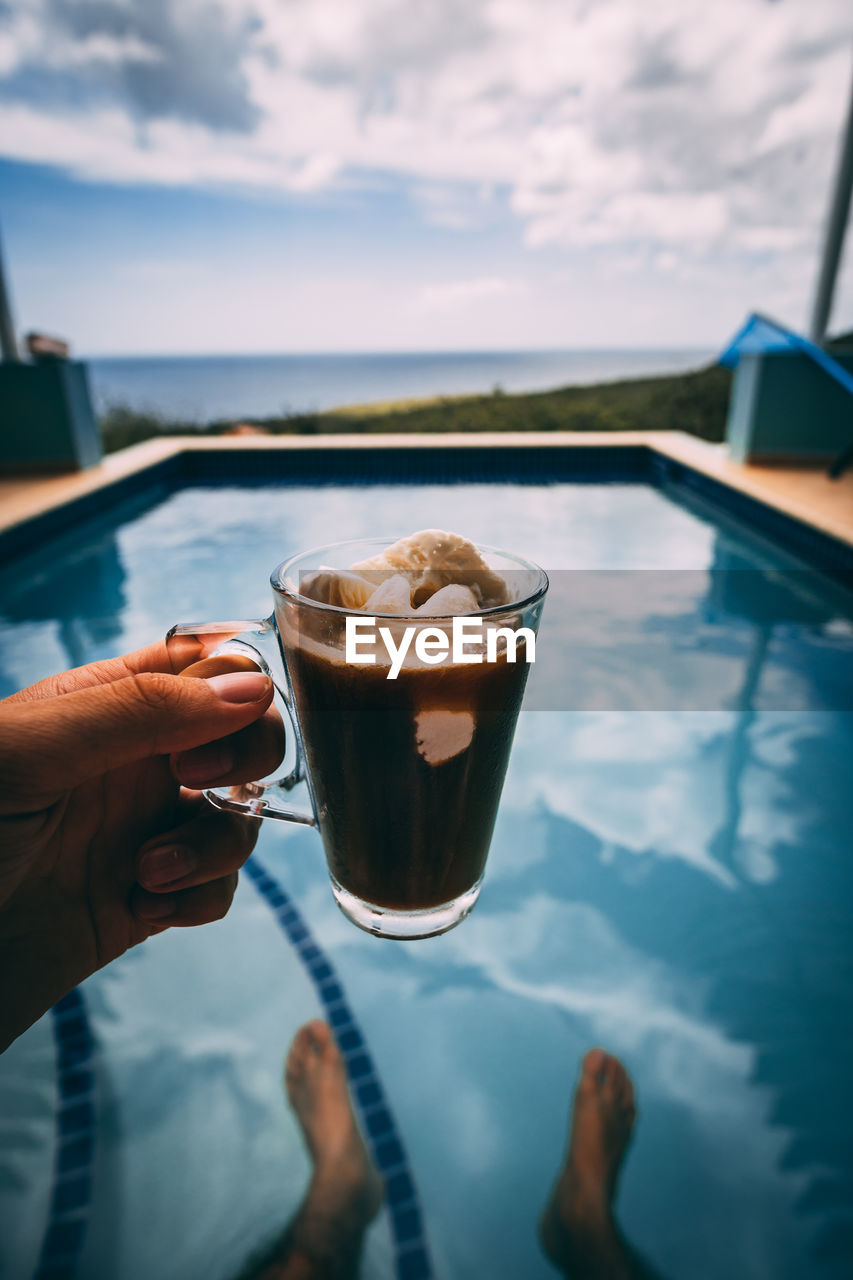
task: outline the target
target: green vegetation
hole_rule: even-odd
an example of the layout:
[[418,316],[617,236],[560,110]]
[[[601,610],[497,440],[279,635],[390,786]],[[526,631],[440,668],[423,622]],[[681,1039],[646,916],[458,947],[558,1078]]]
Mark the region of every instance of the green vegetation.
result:
[[[507,394],[498,387],[489,395],[450,397],[349,407],[326,412],[246,420],[249,425],[273,434],[546,431],[609,431],[651,429],[679,429],[712,441],[723,440],[731,379],[730,371],[717,365],[689,373],[565,388],[542,393]],[[102,420],[104,443],[108,453],[152,437],[196,433],[216,435],[235,430],[234,422],[214,422],[205,426],[168,420],[151,413],[136,412],[125,406],[112,406]]]
[[108,454],[155,437],[194,434],[210,434],[210,428],[168,419],[152,411],[137,411],[123,404],[112,404],[101,417],[100,424],[104,449]]
[[[246,420],[239,425],[273,434],[559,431],[682,430],[713,442],[724,438],[732,374],[728,369],[714,365],[689,373],[570,387],[541,393],[507,394],[498,385],[490,395],[444,397],[343,407],[325,412]],[[124,405],[113,405],[101,421],[105,449],[109,453],[153,437],[193,434],[216,435],[233,432],[238,425],[232,421],[218,421],[204,425],[167,419],[153,412],[138,412]],[[827,345],[831,351],[853,350],[853,331],[835,337]]]
[[731,376],[729,371],[716,366],[687,374],[571,387],[542,393],[508,394],[497,388],[489,395],[448,398],[397,405],[368,406],[319,415],[317,430],[339,430],[369,432],[538,431],[604,431],[646,429],[681,429],[715,441],[723,438]]

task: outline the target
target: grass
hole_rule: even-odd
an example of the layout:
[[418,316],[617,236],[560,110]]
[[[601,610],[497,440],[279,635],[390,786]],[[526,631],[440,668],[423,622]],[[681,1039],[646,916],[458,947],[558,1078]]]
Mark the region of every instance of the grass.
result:
[[[731,371],[716,364],[692,372],[578,386],[527,394],[507,394],[497,386],[491,394],[383,402],[370,405],[347,406],[325,412],[243,420],[272,434],[365,433],[441,433],[445,432],[681,430],[715,443],[724,439],[732,377]],[[234,427],[234,421],[220,421],[201,426],[114,404],[101,419],[105,451],[112,452],[152,437],[194,434],[219,435]],[[853,348],[853,330],[830,341],[829,350]]]
[[[630,429],[680,429],[713,441],[723,440],[731,378],[730,372],[716,365],[689,373],[565,388],[541,393],[509,394],[497,388],[490,394],[386,402],[362,406],[348,406],[325,412],[243,420],[272,434],[470,432],[495,431],[614,431]],[[194,434],[219,435],[235,426],[231,421],[212,422],[204,426],[170,419],[150,412],[138,412],[125,405],[113,405],[102,418],[104,445],[108,453],[156,436]]]

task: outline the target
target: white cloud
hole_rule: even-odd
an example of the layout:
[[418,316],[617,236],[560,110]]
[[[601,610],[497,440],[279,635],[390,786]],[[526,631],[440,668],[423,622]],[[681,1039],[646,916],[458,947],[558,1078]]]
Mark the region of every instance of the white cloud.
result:
[[472,279],[455,281],[424,286],[419,293],[415,304],[419,307],[436,310],[453,310],[486,300],[516,294],[524,289],[522,282],[509,280],[499,277],[483,277]]
[[475,187],[470,184],[426,181],[416,183],[411,192],[426,221],[431,225],[458,230],[467,230],[481,222],[484,213],[495,201],[495,188],[487,182]]
[[[425,222],[470,233],[488,216],[489,193],[507,194],[528,248],[559,247],[690,280],[708,263],[727,261],[732,280],[744,275],[751,261],[783,260],[788,281],[814,258],[850,75],[853,14],[838,0],[657,0],[651,7],[627,0],[440,0],[421,5],[391,0],[182,0],[172,5],[126,0],[79,6],[71,0],[14,0],[0,20],[0,155],[60,166],[82,180],[173,186],[236,186],[304,195],[374,182],[378,175],[407,183]],[[419,302],[426,308],[458,307],[498,293],[484,278],[423,288]]]

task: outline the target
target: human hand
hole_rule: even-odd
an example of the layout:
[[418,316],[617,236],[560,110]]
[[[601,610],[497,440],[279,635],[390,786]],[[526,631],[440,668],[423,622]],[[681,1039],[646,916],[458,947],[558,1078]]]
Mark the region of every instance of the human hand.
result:
[[196,788],[243,783],[270,773],[282,759],[283,725],[272,707],[273,683],[242,658],[219,659],[198,668],[198,679],[173,675],[164,642],[126,656],[59,674],[0,703],[0,1051],[78,982],[144,939],[168,927],[201,924],[223,917],[231,903],[239,869],[255,844],[259,823],[212,808]]

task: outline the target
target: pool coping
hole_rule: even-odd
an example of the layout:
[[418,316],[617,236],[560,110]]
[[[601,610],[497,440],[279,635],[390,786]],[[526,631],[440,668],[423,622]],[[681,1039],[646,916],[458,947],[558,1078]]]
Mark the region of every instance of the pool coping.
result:
[[[176,437],[146,441],[106,457],[96,468],[70,474],[0,479],[0,553],[12,555],[73,524],[77,519],[110,506],[127,493],[161,489],[165,493],[188,482],[256,478],[263,453],[271,464],[270,479],[286,479],[288,460],[294,474],[335,455],[337,478],[345,479],[347,472],[369,476],[370,457],[403,458],[413,474],[418,454],[482,461],[542,459],[549,453],[564,464],[565,476],[613,478],[615,470],[654,482],[676,480],[719,500],[746,520],[755,519],[771,533],[799,532],[808,553],[850,567],[853,554],[853,475],[834,482],[814,468],[743,465],[731,460],[724,445],[712,444],[679,431],[566,433],[554,432],[341,435],[222,437]],[[222,476],[224,460],[229,459],[231,475]],[[511,469],[501,478],[514,479]]]

